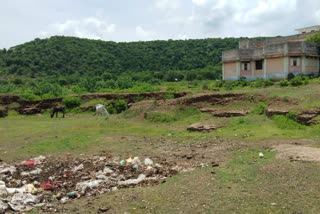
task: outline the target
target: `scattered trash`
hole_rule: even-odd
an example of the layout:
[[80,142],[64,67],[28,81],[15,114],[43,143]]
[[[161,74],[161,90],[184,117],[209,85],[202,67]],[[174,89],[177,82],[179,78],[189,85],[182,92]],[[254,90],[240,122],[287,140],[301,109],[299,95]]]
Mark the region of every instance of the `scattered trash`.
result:
[[79,171],[83,169],[84,169],[84,165],[82,164],[79,165],[75,167],[74,167],[72,171],[74,172]]
[[74,192],[70,192],[66,195],[70,198],[76,198],[77,196],[78,195]]
[[151,159],[147,158],[144,160],[144,164],[148,166],[149,165],[153,165],[153,161]]
[[81,191],[82,194],[86,193],[87,188],[88,189],[91,189],[96,187],[100,185],[99,184],[103,182],[102,180],[91,180],[93,181],[89,181],[81,182],[76,185],[76,189],[80,191]]
[[140,161],[139,157],[134,157],[132,161],[132,164],[136,165],[134,164],[141,165],[141,161]]
[[261,151],[259,154],[260,159],[261,158],[265,157],[264,156],[264,155]]
[[36,187],[35,189],[35,186],[32,184],[28,184],[26,185],[25,186],[25,192],[34,194],[38,191]]
[[11,165],[0,162],[0,213],[4,213],[12,211],[21,212],[28,212],[35,208],[39,209],[42,212],[53,212],[56,203],[60,203],[64,204],[82,197],[89,197],[97,194],[112,192],[116,191],[121,188],[140,186],[153,185],[164,182],[166,178],[176,174],[183,169],[174,163],[158,160],[156,164],[150,158],[146,158],[142,164],[139,157],[129,158],[125,161],[118,158],[96,156],[85,159],[75,159],[69,158],[64,160],[48,159],[42,155],[24,162]]
[[24,161],[23,165],[28,166],[32,166],[33,167],[37,165],[36,161],[32,160],[30,160],[25,162]]
[[45,183],[47,182],[42,182],[40,186],[45,190],[54,190],[54,186],[49,182]]
[[133,159],[131,157],[127,159],[126,160],[127,163],[132,163]]
[[137,184],[143,181],[146,177],[144,174],[140,174],[137,179],[131,179],[124,181],[119,181],[119,185],[126,185]]

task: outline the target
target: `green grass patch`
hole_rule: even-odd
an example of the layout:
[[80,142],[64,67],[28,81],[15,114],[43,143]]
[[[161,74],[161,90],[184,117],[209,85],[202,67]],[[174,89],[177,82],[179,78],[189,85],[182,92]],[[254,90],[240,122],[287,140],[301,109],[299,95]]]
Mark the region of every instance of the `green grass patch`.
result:
[[303,129],[307,128],[305,126],[300,124],[293,119],[291,114],[289,114],[285,116],[283,115],[274,115],[271,117],[272,119],[275,123],[278,128],[283,129]]

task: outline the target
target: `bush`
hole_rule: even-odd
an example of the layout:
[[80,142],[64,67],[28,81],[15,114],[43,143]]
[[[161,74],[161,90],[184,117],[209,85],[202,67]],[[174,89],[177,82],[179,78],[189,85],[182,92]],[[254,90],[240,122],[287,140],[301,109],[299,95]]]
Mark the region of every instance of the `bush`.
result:
[[81,99],[79,97],[75,97],[70,96],[66,97],[65,97],[62,102],[67,109],[72,109],[80,106],[81,104]]
[[23,84],[23,80],[19,78],[15,78],[13,81],[14,84],[17,85],[22,85]]
[[127,110],[128,106],[127,107],[127,102],[124,100],[117,100],[114,105],[114,109],[117,114],[118,114],[126,110]]
[[254,87],[259,88],[263,87],[264,85],[264,80],[259,78],[259,79],[256,80],[253,84]]
[[264,84],[263,82],[264,87],[266,87],[274,85],[274,83],[272,79],[268,79],[264,80]]
[[293,86],[299,86],[304,84],[304,82],[301,76],[298,76],[290,80],[290,85]]
[[227,81],[224,85],[225,89],[228,90],[232,90],[233,88],[233,82],[231,81]]
[[265,109],[267,106],[267,104],[263,102],[259,102],[261,103],[258,103],[256,107],[254,108],[253,113],[255,113],[261,115],[264,113]]
[[23,93],[22,93],[20,97],[25,100],[30,101],[40,100],[41,98],[38,96],[30,92],[26,91]]
[[280,87],[285,87],[289,86],[289,81],[285,79],[282,79],[280,82]]
[[223,81],[216,81],[216,82],[215,86],[219,88],[223,87],[225,83],[224,79]]
[[290,80],[296,77],[295,76],[293,73],[289,73],[287,77],[288,80]]
[[170,99],[174,99],[174,97],[175,99],[174,94],[170,93],[168,93],[164,95],[164,100]]

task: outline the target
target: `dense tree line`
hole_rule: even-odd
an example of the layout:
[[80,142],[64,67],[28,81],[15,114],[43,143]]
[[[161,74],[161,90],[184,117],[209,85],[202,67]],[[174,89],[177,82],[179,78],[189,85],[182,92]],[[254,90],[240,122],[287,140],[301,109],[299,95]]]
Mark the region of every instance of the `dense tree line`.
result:
[[[96,40],[82,39],[73,37],[55,36],[48,39],[36,39],[30,42],[6,50],[0,51],[0,70],[6,74],[24,75],[33,78],[47,76],[72,76],[77,79],[78,76],[97,76],[109,79],[124,73],[138,79],[149,79],[151,76],[158,79],[164,78],[169,71],[187,71],[201,69],[208,67],[212,68],[220,63],[222,51],[238,47],[238,38],[216,39],[179,40],[140,42],[119,43]],[[176,79],[180,75],[171,73],[171,79]],[[213,78],[220,78],[217,73]],[[214,72],[222,72],[219,69]],[[185,77],[187,72],[183,72]]]

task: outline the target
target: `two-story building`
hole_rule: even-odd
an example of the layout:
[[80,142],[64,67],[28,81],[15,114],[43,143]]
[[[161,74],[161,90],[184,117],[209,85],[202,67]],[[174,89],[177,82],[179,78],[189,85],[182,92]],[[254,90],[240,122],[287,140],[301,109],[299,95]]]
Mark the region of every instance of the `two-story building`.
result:
[[320,31],[320,25],[316,26],[306,28],[298,29],[299,34],[285,37],[278,37],[262,41],[252,40],[243,40],[239,42],[239,49],[224,51],[222,55],[223,69],[223,80],[238,80],[241,76],[245,77],[249,80],[254,80],[259,78],[268,79],[286,79],[289,73],[298,74],[310,74],[319,75],[320,64],[318,46],[314,43],[304,41],[308,36]]

